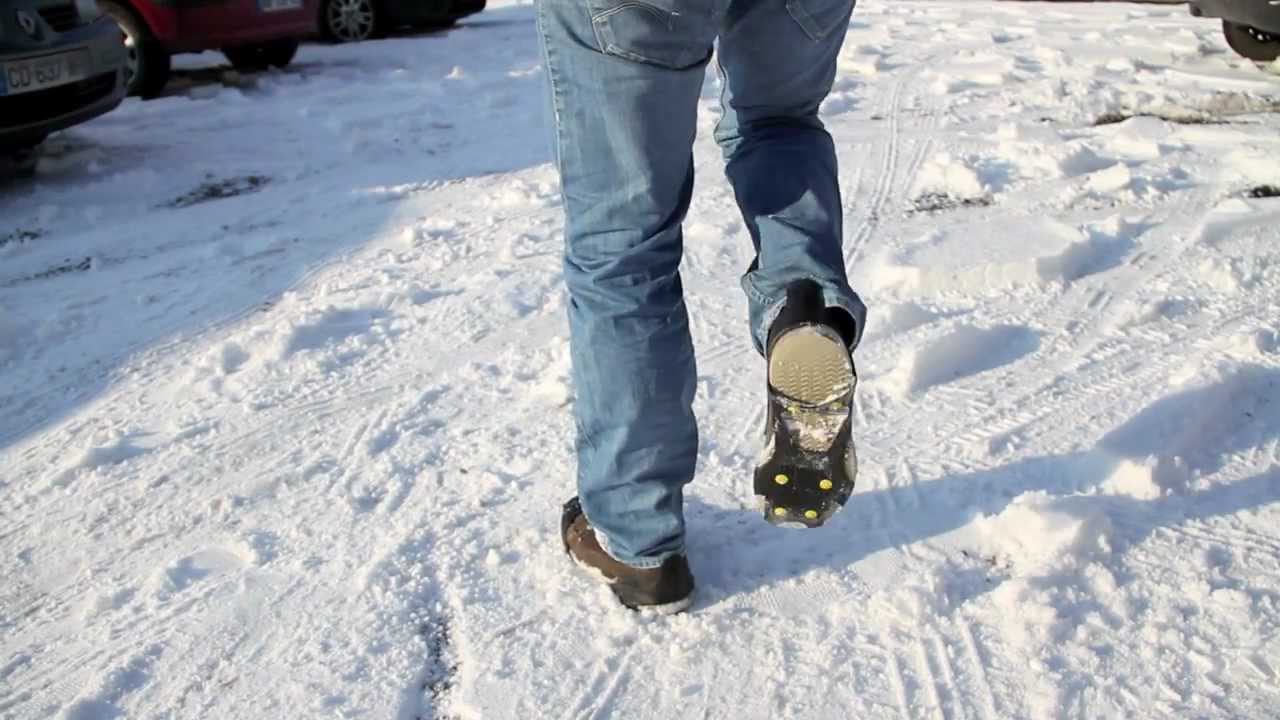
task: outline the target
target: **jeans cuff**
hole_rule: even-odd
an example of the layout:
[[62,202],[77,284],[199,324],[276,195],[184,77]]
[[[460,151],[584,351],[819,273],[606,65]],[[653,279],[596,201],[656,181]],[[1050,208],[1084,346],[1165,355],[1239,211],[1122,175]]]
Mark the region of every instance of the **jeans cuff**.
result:
[[659,568],[667,559],[684,553],[683,547],[663,553],[656,558],[640,558],[628,559],[620,557],[610,547],[610,543],[606,535],[600,531],[588,517],[587,521],[599,544],[606,554],[616,561],[631,568],[644,570]]
[[[855,327],[855,337],[848,349],[851,353],[859,346],[865,327],[867,310],[863,302],[852,290],[844,291],[832,286],[831,282],[815,276],[803,276],[819,284],[822,289],[824,303],[827,308],[836,307],[848,313],[853,320]],[[759,326],[752,328],[752,340],[758,352],[762,355],[766,353],[769,331],[785,303],[785,295],[780,298],[773,298],[759,291],[752,279],[751,274],[743,276],[743,287],[751,302],[764,308],[760,315]],[[797,277],[791,280],[802,279]]]

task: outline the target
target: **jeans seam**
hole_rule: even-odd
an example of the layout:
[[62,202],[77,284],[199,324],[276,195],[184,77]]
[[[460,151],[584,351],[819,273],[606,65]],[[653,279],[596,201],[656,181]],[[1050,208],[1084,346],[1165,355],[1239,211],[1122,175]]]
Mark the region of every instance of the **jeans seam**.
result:
[[727,104],[726,99],[729,90],[727,73],[724,67],[718,48],[713,51],[715,58],[715,63],[718,77],[720,78],[721,87],[719,93],[718,102],[721,113],[713,129],[712,136],[718,140],[720,136],[721,130],[730,110]]
[[[690,69],[706,62],[706,57],[691,63],[686,63],[683,57],[676,60],[655,57],[619,46],[616,42],[609,21],[615,15],[626,9],[641,9],[664,23],[668,32],[675,32],[673,21],[678,14],[638,0],[625,0],[617,5],[598,12],[587,2],[586,7],[597,49],[602,54],[648,65],[677,71]],[[686,54],[691,54],[693,48],[690,43]]]
[[551,44],[548,40],[549,34],[547,20],[545,16],[547,0],[541,0],[537,7],[537,23],[539,31],[541,48],[551,94],[555,143],[555,162],[558,174],[563,174],[563,156],[564,140],[562,134],[562,114],[560,93],[552,56]]
[[796,0],[787,0],[786,5],[786,9],[793,19],[801,28],[804,33],[813,41],[818,41],[825,37],[825,33],[820,32],[816,21],[808,11],[803,8]]

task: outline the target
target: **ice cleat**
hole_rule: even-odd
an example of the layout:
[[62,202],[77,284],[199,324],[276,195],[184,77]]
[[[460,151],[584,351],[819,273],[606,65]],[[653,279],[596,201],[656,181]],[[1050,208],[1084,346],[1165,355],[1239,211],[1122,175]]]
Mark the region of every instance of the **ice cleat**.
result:
[[813,528],[823,525],[851,497],[857,470],[856,452],[851,436],[852,401],[856,385],[856,373],[849,348],[855,333],[852,319],[842,309],[825,307],[820,286],[810,280],[800,280],[788,286],[785,305],[771,328],[766,355],[768,382],[768,412],[764,448],[754,474],[754,492],[762,501],[765,519],[774,525]]

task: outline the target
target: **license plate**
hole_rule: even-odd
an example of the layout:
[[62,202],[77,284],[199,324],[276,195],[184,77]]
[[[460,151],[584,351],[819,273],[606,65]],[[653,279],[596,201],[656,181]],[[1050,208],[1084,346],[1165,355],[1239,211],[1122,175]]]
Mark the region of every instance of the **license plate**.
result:
[[0,95],[15,95],[59,86],[85,79],[89,73],[89,57],[87,51],[77,51],[28,59],[0,63]]
[[303,0],[259,0],[259,7],[262,12],[274,12],[300,9],[303,5]]

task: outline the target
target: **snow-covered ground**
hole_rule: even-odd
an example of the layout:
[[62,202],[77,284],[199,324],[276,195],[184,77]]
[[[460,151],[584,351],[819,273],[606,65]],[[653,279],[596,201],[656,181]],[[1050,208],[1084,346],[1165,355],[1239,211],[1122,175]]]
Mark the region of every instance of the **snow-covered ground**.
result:
[[200,71],[162,101],[137,102],[52,140],[35,182],[0,188],[0,717],[9,718],[761,718],[1274,718],[1280,695],[1280,202],[1280,156],[1280,78],[1227,52],[1217,24],[1168,6],[864,0],[857,11],[825,114],[842,154],[849,267],[871,310],[856,416],[862,468],[855,497],[823,530],[780,531],[758,519],[748,480],[762,425],[762,364],[750,349],[738,281],[750,249],[708,131],[715,118],[716,78],[708,76],[697,155],[700,184],[687,228],[685,273],[700,364],[701,465],[688,505],[698,600],[691,614],[666,619],[631,614],[569,568],[557,541],[558,505],[573,491],[567,347],[559,257],[562,223],[546,136],[540,63],[529,6],[496,6],[447,33],[338,47],[305,47],[295,68],[223,86],[218,71]]

